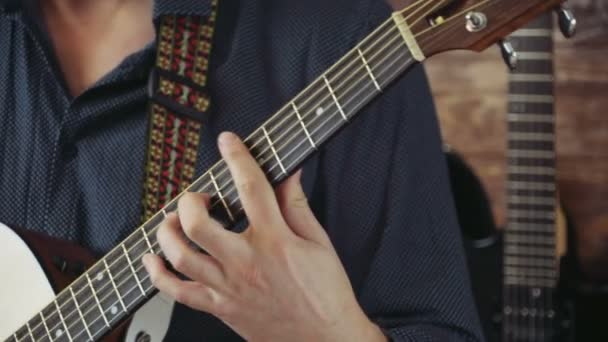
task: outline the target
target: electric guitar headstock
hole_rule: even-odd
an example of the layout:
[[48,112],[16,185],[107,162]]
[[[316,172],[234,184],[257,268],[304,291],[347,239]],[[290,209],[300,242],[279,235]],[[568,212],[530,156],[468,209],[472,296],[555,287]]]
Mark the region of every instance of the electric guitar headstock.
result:
[[563,7],[564,0],[415,0],[411,5],[400,11],[395,12],[393,16],[396,22],[402,22],[405,29],[404,36],[408,36],[417,43],[415,54],[419,60],[450,50],[467,50],[480,51],[484,50],[494,43],[499,43],[508,67],[515,68],[517,61],[517,54],[505,38],[511,33],[520,28],[536,17],[545,12],[555,10],[559,17],[559,26],[566,38],[574,35],[577,23],[571,11]]

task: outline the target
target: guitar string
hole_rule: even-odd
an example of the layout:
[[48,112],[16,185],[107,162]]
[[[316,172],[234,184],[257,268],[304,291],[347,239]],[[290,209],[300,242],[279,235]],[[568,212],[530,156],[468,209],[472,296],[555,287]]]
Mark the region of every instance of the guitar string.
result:
[[[293,109],[289,106],[298,99],[295,99],[287,104],[281,111],[286,109],[291,111],[291,114],[284,118],[268,133],[271,134],[283,124],[285,120],[293,118]],[[415,10],[402,20],[400,23],[405,23],[426,6],[432,3],[428,0],[427,3]],[[387,34],[392,34],[397,27],[396,25],[392,25],[391,29],[374,42],[373,46],[368,48],[365,52],[367,52],[376,45],[380,40],[385,38]],[[353,63],[360,62],[359,58],[353,58],[349,64],[341,70],[341,71],[338,75],[334,76],[334,80],[351,67]],[[280,139],[294,128],[300,126],[300,121],[296,120],[295,121],[292,126],[282,132],[282,133],[276,140]],[[435,10],[445,2],[442,0],[431,7],[422,17],[425,17]],[[210,170],[216,177],[220,177],[229,169],[225,167],[217,173]],[[307,102],[306,102],[300,106],[303,107],[311,101],[315,96],[319,94],[320,90],[319,90],[312,95],[308,97]],[[230,184],[232,180],[230,179],[219,187],[218,192],[222,192],[226,186]],[[199,190],[214,186],[212,181],[198,187]],[[272,152],[272,146],[264,149],[259,155],[263,155],[267,152]],[[217,199],[210,207],[214,207],[221,204],[222,199]],[[402,39],[402,36],[398,35],[386,44],[391,44],[398,39]],[[262,162],[260,166],[264,166],[265,162],[273,159],[275,157],[271,154],[267,159]],[[297,137],[297,134],[291,136],[291,138],[283,144],[283,146],[287,144]],[[179,199],[182,195],[178,195],[167,205],[169,206]],[[322,98],[321,103],[331,99],[331,94]],[[361,72],[365,73],[365,66],[357,69],[356,73]],[[228,190],[224,195],[230,195],[235,189],[234,187]],[[422,19],[420,17],[411,24],[411,26],[416,25]],[[340,90],[340,87],[347,82],[343,82],[336,87],[335,90]],[[302,117],[302,120],[314,112],[314,111],[309,112]],[[377,30],[370,34],[368,38],[371,37],[379,31]],[[388,19],[381,27],[388,23],[392,23],[392,21]],[[412,7],[421,3],[421,0],[410,6]],[[313,119],[309,124],[313,123],[317,119],[313,115]],[[258,143],[265,141],[265,138],[260,138]],[[347,90],[347,92],[351,90],[354,85],[351,85]],[[409,7],[400,12],[402,14],[409,9]],[[333,67],[325,73],[326,75],[332,71]],[[346,58],[350,53],[354,53],[355,49],[354,49],[345,56]],[[376,57],[377,53],[370,58],[370,61]],[[257,130],[253,135],[260,134]],[[311,86],[317,83],[318,80],[311,84]],[[340,63],[339,60],[334,66],[334,67]],[[255,147],[257,143],[256,142],[251,148]],[[358,46],[364,44],[362,41]],[[276,165],[269,170],[272,171]],[[272,119],[272,118],[266,122],[269,123]],[[361,78],[365,79],[366,75]],[[302,93],[303,93],[307,90],[305,89]],[[278,150],[279,150],[283,147],[281,146]],[[195,185],[196,181],[192,184]],[[222,162],[221,160],[218,164]]]
[[[354,49],[337,62],[327,71],[323,74],[329,74],[346,58],[359,47],[366,43],[378,33],[385,29],[387,24],[393,24],[393,20],[387,20],[381,25]],[[291,105],[298,101],[298,96],[280,109],[276,115],[268,119],[263,125],[264,126],[268,124],[280,114],[287,110],[289,113],[293,114],[293,109]],[[365,52],[372,50],[381,40],[386,38],[387,35],[395,33],[394,31],[398,29],[396,25],[391,25],[389,31],[384,33],[381,37],[376,39],[371,46],[366,48]],[[362,62],[358,56],[352,59],[341,71],[330,80],[333,81],[338,78],[356,63]],[[212,172],[217,179],[229,170],[225,165],[222,170],[214,172],[216,166],[220,166],[223,161],[220,161],[206,173]],[[269,130],[268,135],[274,133],[277,129],[282,128],[282,124],[288,119],[293,119],[292,115],[287,115]],[[298,107],[304,107],[310,103],[321,92],[324,87],[322,87],[305,99],[305,101]],[[406,22],[432,1],[426,1],[428,2],[411,13],[399,23]],[[292,128],[300,126],[300,121],[296,121],[293,125],[286,130],[282,131],[280,136],[276,140],[283,138]],[[250,149],[256,148],[258,144],[267,141],[264,136],[253,144]],[[303,94],[313,86],[321,82],[319,78],[300,93]],[[210,181],[205,184],[200,186],[198,189],[209,188],[215,185]],[[219,191],[224,190],[226,186],[230,184],[231,179],[219,186]],[[259,128],[243,142],[248,143],[249,138],[260,134]],[[319,102],[321,103],[331,99],[331,93],[323,97]],[[272,152],[272,146],[266,148],[258,154],[262,155],[268,152]],[[167,204],[169,206],[179,199],[181,194]],[[356,72],[365,72],[365,67],[359,67]],[[343,82],[334,88],[337,92],[345,82]],[[430,11],[434,11],[442,2],[434,5]],[[410,7],[423,3],[423,0],[419,0]],[[220,204],[221,200],[216,200],[212,207]],[[393,38],[389,44],[391,44],[395,39],[402,38],[401,35]],[[303,115],[302,120],[308,117],[313,112]],[[422,19],[417,19],[412,26],[419,22]],[[372,61],[378,52],[368,60]],[[352,90],[352,86],[346,89],[347,91]],[[267,159],[273,159],[272,154]],[[407,8],[399,13],[403,14]],[[317,118],[313,117],[312,123]],[[193,185],[197,184],[194,181]]]
[[[393,49],[389,55],[384,57],[383,60],[387,60],[386,59],[391,57],[391,55],[395,53],[396,49]],[[65,316],[68,317],[72,317],[75,312],[76,311],[71,311],[73,312]],[[84,303],[79,306],[83,306],[83,304],[88,304],[91,302],[89,301],[85,301]],[[33,330],[39,331],[38,330],[40,323],[39,326],[35,326]],[[143,242],[145,240],[141,240],[133,246],[136,246],[139,242]],[[353,101],[348,101],[350,102],[345,102],[345,104],[351,103]],[[112,263],[112,265],[117,262],[120,260],[116,260],[116,261]],[[121,274],[119,273],[115,276],[119,277]],[[57,326],[52,329],[50,330],[54,330]],[[124,260],[124,257],[120,258]],[[384,48],[385,52],[386,48]],[[338,112],[334,112],[334,114],[336,113]],[[361,71],[361,68],[360,70],[357,71]],[[381,73],[384,74],[384,72]],[[362,79],[364,79],[363,76]],[[100,289],[103,290],[103,289],[104,288]],[[51,316],[48,317],[51,318]],[[133,248],[132,246],[131,249]]]
[[[370,61],[375,61],[376,57],[381,53],[386,52],[386,48],[382,49],[381,49],[370,58]],[[392,27],[389,31],[384,33],[382,37],[383,40],[387,35],[391,33],[395,33],[393,29],[395,27]],[[311,116],[311,112],[307,113],[302,116],[305,118]],[[400,36],[399,36],[392,38],[391,43],[395,41],[396,39],[402,37]],[[359,68],[355,73],[356,73],[366,69],[363,68]],[[340,88],[347,81],[343,81],[339,86]],[[109,265],[110,267],[114,265],[114,263],[121,261],[119,260],[118,260],[113,263]],[[366,76],[362,77],[357,81],[360,81],[366,77]],[[372,47],[372,48],[376,46],[378,44],[374,43]],[[369,53],[370,48],[367,48],[369,49],[364,51]],[[351,87],[350,86],[348,90],[352,90],[352,85]],[[390,23],[390,21],[386,21],[385,23]],[[324,100],[328,100],[327,96]],[[335,81],[335,78],[331,80]],[[395,51],[393,49],[393,51],[391,53]],[[264,152],[260,153],[263,154]],[[76,293],[79,294],[79,292]]]
[[[302,121],[296,119],[293,121],[291,126],[282,131],[281,135],[276,140],[278,141],[291,132],[293,128],[298,128],[303,120],[309,116],[308,113],[302,117]],[[237,189],[234,187],[230,187],[227,192],[223,192],[232,181],[232,179],[228,179],[227,181],[219,186],[217,190],[218,192],[222,192],[224,196],[230,195]],[[284,118],[280,123],[271,130],[270,135],[275,130],[283,127],[276,127],[282,124],[288,119],[293,119],[294,110],[292,107],[290,114]],[[281,150],[285,146],[299,136],[296,134],[290,136],[288,140],[282,143],[284,144],[277,148],[277,150]],[[206,184],[202,185],[195,191],[199,192],[203,189],[210,188],[214,186],[213,182],[207,182]],[[395,24],[389,31],[376,41],[376,43],[381,39],[385,39],[387,34],[392,34],[397,27]],[[276,157],[271,153],[268,157],[260,163],[260,166],[264,166],[266,162],[274,159]],[[356,62],[362,62],[355,57],[350,64],[341,71],[344,72]],[[394,37],[386,44],[392,44],[395,40],[402,39],[402,36],[398,34]],[[420,7],[406,18],[402,21],[405,22],[424,7]],[[228,169],[226,167],[217,174],[213,173],[217,178],[221,177]],[[322,103],[328,100],[331,102],[331,94],[322,98],[318,103]],[[221,204],[223,200],[221,198],[212,203],[211,207],[215,207]],[[266,152],[272,152],[272,145],[258,154],[263,156]],[[443,3],[439,2],[432,7],[427,13],[433,11]],[[358,68],[356,73],[362,72],[365,74],[366,71],[365,66],[362,68]],[[337,92],[343,84],[347,82],[343,82],[334,88]],[[308,124],[314,123],[317,119],[314,115],[313,118]],[[350,91],[354,86],[352,83],[351,86],[347,88],[346,92]],[[276,167],[281,165],[274,165],[269,171],[271,172]],[[308,98],[309,102],[319,92]],[[412,26],[417,24],[420,19],[414,22]],[[230,203],[229,206],[239,200],[237,198],[235,201]],[[371,57],[370,61],[374,58],[377,54]],[[312,112],[307,112],[310,114],[314,113],[314,109]],[[263,138],[258,141],[263,141],[266,139]],[[173,200],[179,200],[179,196]],[[349,54],[355,51],[354,48]],[[296,100],[290,102],[290,104],[295,102]],[[289,109],[289,103],[286,107]],[[366,75],[361,78],[365,79]],[[303,107],[307,104],[299,106]],[[301,142],[298,147],[302,145]],[[368,50],[372,48],[371,46]]]
[[[144,240],[140,240],[132,246],[136,247],[143,243],[143,246],[146,251],[141,255],[134,258],[139,264],[135,270],[135,274],[145,268],[141,262],[142,255],[149,254],[149,248]],[[401,60],[395,60],[384,68],[379,74],[383,74],[387,71],[391,71],[396,63],[404,61]],[[127,278],[117,284],[118,288],[136,278],[132,275],[127,275]],[[326,130],[323,139],[332,134],[333,130],[342,125],[340,120],[333,128]],[[334,111],[330,116],[322,125],[326,124],[334,118],[339,118],[340,116],[339,111]],[[302,161],[301,160],[308,155],[305,153],[299,156],[295,161],[288,165],[288,167],[292,167]],[[127,290],[127,292],[122,296],[125,297],[134,291],[139,291],[139,285],[136,285]],[[151,277],[147,273],[139,280],[139,284],[143,283]],[[115,295],[110,289],[110,294],[100,299],[101,302],[107,299],[111,296]],[[160,245],[157,240],[152,243],[152,250]],[[74,335],[74,339],[86,332],[84,329]],[[367,102],[367,97],[357,103],[360,105]],[[85,315],[91,312],[91,310],[100,310],[103,308],[90,308]],[[90,325],[94,324],[103,317],[99,317],[89,324]],[[401,72],[394,72],[388,76],[392,77],[399,74]],[[121,303],[118,301],[114,301],[111,306],[116,306]],[[153,286],[144,289],[146,293],[155,287]],[[411,59],[406,60],[404,64],[407,65],[413,60]],[[352,95],[351,99],[356,99],[359,93]],[[154,227],[152,233],[159,228],[158,227]],[[125,304],[127,307],[136,303]],[[69,328],[74,327],[73,323],[67,327]],[[61,325],[59,324],[54,327],[61,327]],[[54,331],[54,328],[49,330]],[[110,321],[114,320],[113,317]],[[86,322],[82,323],[86,325]],[[374,95],[369,96],[373,97]]]
[[[212,172],[217,179],[228,172],[228,168],[220,161],[213,166],[209,170],[203,177]],[[387,20],[365,38],[362,42],[357,45],[357,48],[368,42],[379,32],[385,29],[387,24],[393,24],[392,20]],[[268,119],[262,126],[266,125],[286,111],[292,112],[291,104],[297,102],[299,96],[295,96],[297,97],[279,110],[277,114]],[[391,25],[389,31],[384,33],[382,36],[374,41],[371,47],[366,48],[365,52],[368,52],[390,33],[397,29],[397,25]],[[332,81],[339,77],[355,63],[360,62],[359,58],[355,57],[333,77]],[[406,22],[432,2],[427,0],[425,4],[416,9],[399,23]],[[346,58],[356,50],[354,48],[345,56],[326,71],[325,74],[331,73]],[[322,90],[320,87],[299,106],[303,107],[309,104]],[[268,135],[270,135],[280,128],[283,123],[292,116],[285,116],[279,123],[269,130]],[[426,0],[418,0],[413,4],[398,13],[402,14],[420,4]],[[444,0],[442,0],[425,13],[424,17],[444,3]],[[264,142],[268,139],[262,137],[255,142],[249,149],[255,148],[259,144]],[[318,79],[299,93],[302,94],[321,81]],[[249,143],[250,138],[260,134],[259,128],[251,134],[244,142]],[[213,181],[209,181],[205,184],[199,188],[208,188],[214,186]],[[166,206],[172,205],[184,194],[182,193],[169,202]],[[230,184],[230,179],[227,182],[220,185],[219,189],[220,193],[226,186]],[[272,150],[272,146],[268,146],[259,154],[262,155]],[[320,102],[330,99],[331,95],[326,95]],[[215,171],[215,167],[224,166],[221,171]],[[282,138],[287,132],[283,131],[277,140]],[[220,204],[221,200],[217,200],[212,206]],[[337,90],[346,82],[343,82],[335,88]],[[419,22],[422,19],[418,18],[412,26]],[[300,124],[296,121],[295,125],[296,127]],[[357,72],[366,70],[358,69]],[[272,155],[267,159],[273,159]],[[303,119],[308,116],[306,114]]]
[[[112,267],[116,263],[125,258],[124,257],[123,255],[122,259],[118,259],[110,263],[109,267]],[[373,55],[374,60],[377,55],[383,52],[386,52],[386,48],[385,48]],[[39,323],[38,325],[34,327],[34,330],[38,330],[42,327],[41,324],[43,323]],[[54,312],[46,318],[53,318],[53,314],[56,316],[59,314]],[[302,114],[305,116],[303,117],[308,117],[310,113],[309,111],[307,114]],[[83,289],[81,289],[81,291],[77,291],[76,294],[78,295]],[[115,251],[115,250],[108,253],[109,254]],[[350,79],[346,79],[347,82]],[[117,274],[118,277],[121,274]],[[71,316],[69,313],[68,316]],[[63,307],[63,306],[64,305],[60,306]],[[360,81],[362,78],[359,80]],[[369,52],[368,50],[367,52]],[[143,241],[142,239],[141,241]],[[129,250],[131,250],[130,248]],[[394,53],[394,50],[393,51]],[[314,109],[313,110],[314,112]]]
[[[132,249],[137,247],[146,240],[140,240],[134,244],[131,248]],[[324,124],[328,122],[333,118],[337,117],[337,115],[338,111],[334,111],[332,117],[329,118]],[[390,71],[390,68],[398,61],[395,61],[387,66]],[[120,277],[123,273],[124,269],[122,271],[116,274],[115,277]],[[96,303],[91,303],[91,301],[87,301],[83,303],[86,304],[94,304]],[[383,69],[385,70],[382,70],[381,74],[385,74],[387,68]],[[118,286],[124,285],[124,281],[119,284]],[[102,301],[106,299],[108,296],[101,298]],[[85,315],[89,313],[89,312],[94,309],[91,309],[87,311]],[[98,291],[103,291],[105,286]],[[69,314],[65,317],[70,317],[73,316]],[[389,58],[392,56],[388,55],[385,59]],[[356,98],[358,94],[357,92],[354,97]],[[394,55],[394,50],[390,55]],[[59,323],[56,327],[60,327]],[[318,128],[322,130],[323,127]],[[131,279],[126,279],[126,281],[127,281]],[[349,103],[351,102],[353,101],[349,101]],[[122,259],[124,260],[124,256]],[[409,63],[409,61],[406,62]],[[85,305],[80,305],[83,306]],[[72,326],[71,324],[70,327]]]
[[[276,149],[277,153],[283,151],[293,141],[298,138],[303,134],[306,135],[306,132],[301,129],[302,121],[296,116],[294,117],[295,111],[292,111],[289,116],[289,125],[281,136],[275,140],[279,143],[273,145]],[[234,181],[230,178],[219,186],[218,192],[222,192],[224,198],[233,194],[236,188],[232,183]],[[308,129],[320,120],[322,116],[314,115],[316,109],[314,108],[302,115],[302,120],[312,117],[313,118],[306,124]],[[276,157],[272,150],[266,149],[258,154],[258,156],[263,156],[269,152],[271,152],[266,158],[259,162],[260,167],[264,167],[267,162],[272,162]],[[369,76],[365,68],[361,68],[353,73],[359,74],[361,73],[365,74],[357,81],[365,81]],[[327,108],[337,106],[330,97],[326,97],[318,103],[331,102]],[[211,187],[213,185],[208,182],[193,190],[199,192],[204,189]],[[391,39],[387,44],[391,44],[402,38],[399,34]],[[218,199],[210,205],[212,208],[222,204],[222,200]],[[280,164],[275,164],[268,168],[268,172],[272,172],[275,168],[280,167]],[[346,89],[345,93],[352,91],[357,84],[352,84]],[[295,147],[298,148],[304,143],[311,143],[307,140],[303,140]],[[286,154],[281,158],[285,159],[290,157],[293,149]],[[295,128],[296,134],[290,134],[285,140],[279,140],[289,133],[293,133]],[[229,206],[237,202],[238,198],[227,204]],[[373,85],[372,81],[364,86],[367,87]],[[221,176],[220,173],[216,178]],[[322,108],[326,106],[319,106]],[[395,52],[394,49],[391,53]],[[347,106],[349,103],[345,103]],[[374,70],[373,66],[371,69]]]
[[[360,71],[360,70],[361,69],[357,70]],[[389,20],[388,22],[390,22]],[[382,24],[381,26],[383,26]],[[390,31],[389,30],[389,32],[390,32]],[[385,35],[386,35],[386,34],[385,33]],[[351,64],[352,64],[352,63],[351,62]],[[301,144],[300,143],[300,145],[301,145]]]
[[[419,4],[421,1],[418,1]],[[428,2],[427,1],[427,3],[428,3]],[[405,10],[404,9],[404,11],[405,11]],[[403,12],[402,11],[402,13],[403,13]],[[59,310],[60,310],[60,309],[59,308]],[[29,322],[28,321],[28,323],[29,323]]]
[[[339,77],[355,63],[361,62],[360,57],[354,57],[340,72],[339,74],[334,76],[332,81]],[[373,46],[367,48],[366,53],[370,50],[389,34],[392,34],[394,30],[398,30],[397,25],[392,25],[390,30],[384,34],[374,42]],[[292,114],[286,116],[268,132],[270,136],[273,132],[282,127],[281,125],[288,119],[292,119]],[[427,3],[415,10],[406,17],[400,23],[406,22],[426,6],[432,2],[427,0]],[[289,133],[291,129],[300,125],[300,121],[296,121],[287,130],[283,130],[276,140],[279,140]],[[305,107],[321,92],[323,87],[318,90],[303,103],[298,107]],[[286,110],[290,113],[294,111],[290,104],[296,104],[297,98],[285,105],[279,112],[280,113]],[[224,167],[221,171],[213,172],[213,167],[210,171],[218,178],[222,176],[225,172],[228,172],[228,168]],[[372,37],[380,31],[380,28],[384,29],[385,24],[391,24],[393,20],[388,20],[377,30],[370,34],[368,38]],[[444,3],[442,0],[425,13],[424,17]],[[215,185],[210,181],[204,185],[200,185],[199,189],[210,188]],[[219,186],[219,192],[223,191],[226,186],[230,185],[231,179]],[[255,148],[258,144],[266,141],[266,137],[261,137],[251,148]],[[268,152],[272,152],[272,146],[268,146],[259,154],[262,155]],[[319,101],[321,103],[331,99],[331,94],[328,94]],[[341,61],[339,61],[324,74],[330,73],[334,67],[338,66]],[[214,207],[220,204],[223,200],[219,199],[211,205]],[[342,85],[347,82],[343,82],[334,88],[337,92]],[[255,130],[251,137],[260,134],[259,130]],[[354,53],[354,49],[344,56],[348,58],[351,53]],[[167,205],[171,205],[173,201],[177,200],[182,196],[178,196]],[[312,86],[320,82],[320,79],[309,85]],[[415,25],[422,19],[417,19],[411,26]],[[365,72],[365,68],[359,68],[356,72],[360,71]],[[271,117],[266,123],[267,124],[272,121],[275,117]],[[399,35],[392,40],[389,44],[393,41],[402,37]],[[272,159],[275,157],[271,154],[267,159]],[[419,5],[422,1],[419,1],[413,5]],[[294,139],[294,136],[285,143],[285,144]],[[357,46],[361,46],[366,42],[362,42]],[[307,88],[300,93],[306,93]],[[309,115],[304,115],[302,119],[306,118]],[[311,122],[316,121],[315,116]],[[231,189],[227,194],[233,193]],[[352,90],[352,86],[346,90]],[[399,13],[403,14],[406,9]],[[268,160],[264,160],[262,165]],[[245,143],[249,142],[245,139]],[[221,160],[218,164],[221,164]]]
[[[390,22],[390,21],[389,20],[389,22]],[[382,25],[381,24],[381,26],[382,26]]]
[[[390,21],[389,20],[389,22],[390,22]],[[359,69],[359,71],[360,71],[360,70]]]

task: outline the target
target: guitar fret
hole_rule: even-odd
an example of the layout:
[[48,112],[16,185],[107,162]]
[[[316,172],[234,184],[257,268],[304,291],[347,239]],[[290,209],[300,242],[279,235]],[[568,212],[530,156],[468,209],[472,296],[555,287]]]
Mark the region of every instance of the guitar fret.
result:
[[521,60],[552,60],[553,56],[553,54],[552,53],[544,52],[521,52],[519,53],[518,54],[518,58]]
[[554,167],[527,166],[522,166],[512,165],[508,167],[508,173],[512,174],[521,175],[544,175],[553,176],[557,173]]
[[[155,254],[156,254],[154,250],[152,245],[149,240],[148,235],[144,227],[145,226],[140,226],[141,233],[142,233],[146,243],[150,251],[150,253]],[[105,264],[105,259],[104,262]]]
[[128,312],[125,304],[119,291],[113,276],[107,263],[105,259],[102,259],[103,263],[113,288],[122,307],[124,312]]
[[[69,331],[66,323],[60,308],[57,302],[57,300],[56,300],[53,302],[55,306],[61,322],[65,330],[66,336],[67,336],[69,341],[72,342],[73,340]],[[60,329],[57,330],[57,335],[60,336],[63,334],[62,330]]]
[[545,247],[550,247],[555,248],[555,237],[551,236],[540,235],[536,236],[524,236],[517,234],[505,234],[505,240],[507,244],[516,245],[531,245]]
[[294,102],[292,100],[291,105],[292,107],[303,129],[303,130],[307,137],[311,145],[314,150],[317,150],[317,147],[303,120],[298,108]]
[[263,126],[262,125],[262,130],[264,135],[277,162],[282,171],[285,175],[287,174],[287,170],[285,168],[281,159],[278,154],[273,142],[270,137],[265,127]]
[[77,311],[83,323],[84,328],[91,341],[95,340],[94,339],[92,334],[91,333],[87,323],[81,310],[80,306],[73,290],[72,287],[68,287],[69,291],[76,308]]
[[543,184],[535,182],[529,182],[521,180],[522,181],[510,181],[508,184],[509,189],[518,190],[532,190],[551,191],[555,191],[555,188],[556,189],[554,184]]
[[555,103],[554,96],[546,95],[538,95],[518,94],[513,94],[509,95],[509,102],[524,103],[534,103],[551,104]]
[[507,228],[507,233],[514,232],[529,232],[533,233],[534,232],[551,233],[551,234],[555,232],[555,228],[553,224],[535,223],[510,222],[509,222]]
[[103,319],[107,327],[110,327],[110,325],[100,301],[99,300],[98,296],[97,296],[95,288],[94,288],[90,277],[87,272],[85,275],[92,294],[101,314],[101,316]]
[[555,134],[553,133],[527,133],[513,132],[515,133],[510,133],[508,137],[510,139],[508,140],[530,141],[544,141],[553,142],[555,139]]
[[505,276],[505,284],[508,285],[530,286],[545,287],[550,288],[555,286],[555,280],[547,279],[541,279],[529,278],[518,276]]
[[531,247],[527,247],[516,245],[511,245],[507,244],[505,247],[505,255],[516,256],[544,257],[552,260],[555,256],[556,251],[555,248],[542,248],[538,246]]
[[358,48],[357,50],[362,61],[366,69],[376,88],[377,88],[381,93],[382,89],[376,79],[376,78],[373,73],[362,51]]
[[123,243],[121,245],[122,249],[125,256],[127,260],[129,266],[133,274],[135,280],[138,286],[141,291],[143,296],[146,296],[146,293],[142,286],[139,278],[132,263],[131,259],[126,248]]
[[49,329],[48,328],[46,321],[46,319],[44,316],[43,311],[40,311],[39,314],[40,317],[46,333],[50,342],[53,342],[53,339]]
[[518,266],[535,265],[539,267],[544,267],[548,268],[557,266],[555,260],[541,259],[532,257],[514,256],[505,256],[505,263],[506,265],[518,267]]
[[552,279],[556,278],[556,274],[555,270],[541,269],[524,268],[520,267],[506,266],[504,271],[506,276],[518,276],[516,275],[528,276],[538,278],[547,278]]
[[36,341],[35,340],[33,333],[29,322],[30,321],[26,322],[26,327],[29,335],[32,339],[32,341]]
[[555,157],[555,152],[553,151],[547,151],[525,150],[519,150],[513,149],[508,152],[508,156],[515,158],[523,158],[546,159],[554,159]]
[[333,89],[330,84],[329,81],[326,76],[323,76],[323,79],[340,113],[345,122],[349,122],[348,118],[343,110],[341,105],[338,100],[338,99],[335,94]]
[[229,217],[232,222],[235,222],[235,219],[233,215],[229,206],[228,205],[220,188],[212,171],[210,169],[209,174],[210,178],[217,194],[227,213]]
[[516,219],[521,218],[540,219],[555,220],[555,214],[554,212],[535,210],[509,210],[508,215],[509,218]]
[[515,73],[510,75],[510,81],[513,82],[518,82],[541,83],[546,83],[553,82],[555,77],[551,74],[535,74],[521,73],[515,74]]
[[554,198],[547,198],[528,196],[518,196],[510,195],[508,198],[508,202],[511,204],[515,204],[536,205],[544,205],[553,206],[557,204]]
[[508,116],[508,121],[511,122],[539,123],[554,123],[555,119],[553,115],[526,113],[509,113]]

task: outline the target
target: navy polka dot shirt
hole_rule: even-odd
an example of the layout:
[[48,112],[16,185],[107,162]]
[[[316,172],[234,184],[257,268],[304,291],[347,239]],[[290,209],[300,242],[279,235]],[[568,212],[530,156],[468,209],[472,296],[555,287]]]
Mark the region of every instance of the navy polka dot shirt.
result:
[[[432,100],[422,67],[415,67],[363,112],[361,116],[304,166],[304,185],[317,217],[327,230],[344,265],[363,310],[395,341],[481,341],[479,323],[475,313]],[[147,79],[155,57],[153,44],[125,59],[120,65],[75,99],[69,95],[49,39],[34,10],[36,1],[0,1],[0,222],[23,227],[79,243],[100,254],[109,250],[140,224],[142,187],[147,136]],[[225,0],[221,2],[211,73],[212,113],[203,127],[197,169],[200,174],[220,158],[214,140],[225,129],[246,136],[390,14],[388,7],[378,0],[268,0]],[[172,341],[240,341],[239,337],[216,318],[177,305],[167,340]],[[209,9],[206,0],[157,0],[154,13],[207,14]]]

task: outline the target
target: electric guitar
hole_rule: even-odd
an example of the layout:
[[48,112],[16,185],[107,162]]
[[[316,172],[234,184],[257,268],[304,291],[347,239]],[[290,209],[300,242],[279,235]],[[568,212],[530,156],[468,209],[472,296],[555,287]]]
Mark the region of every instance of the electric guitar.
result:
[[[539,15],[560,6],[562,0],[418,0],[408,7],[395,13],[342,58],[244,140],[271,182],[276,185],[298,169],[300,165],[357,116],[359,111],[414,65],[423,62],[426,58],[448,50],[463,49],[481,51]],[[17,235],[6,233],[2,240],[13,244],[12,260],[21,260],[16,256],[21,253],[29,254],[29,263],[25,268],[7,274],[17,288],[3,289],[0,293],[11,293],[1,298],[3,309],[11,318],[0,320],[0,336],[10,342],[25,341],[48,341],[57,342],[98,341],[117,328],[156,292],[140,260],[147,252],[162,255],[154,233],[167,214],[176,210],[179,194],[175,199],[100,260],[87,269],[83,274],[53,297],[54,288],[45,283],[42,267],[34,267],[35,255]],[[231,226],[244,217],[242,207],[225,162],[220,161],[191,184],[187,191],[209,193],[211,197],[211,214]],[[22,274],[27,272],[39,273],[36,277]],[[30,306],[27,298],[38,299]],[[11,299],[19,304],[7,305]],[[26,288],[32,283],[34,290]]]
[[[503,56],[513,70],[510,74],[507,140],[507,225],[497,246],[502,248],[502,253],[486,252],[497,255],[495,268],[502,269],[502,291],[489,289],[498,297],[502,297],[499,314],[482,316],[485,334],[489,341],[572,341],[574,334],[572,313],[569,309],[569,298],[563,297],[563,288],[558,286],[560,278],[566,276],[560,272],[560,261],[565,249],[565,233],[559,234],[558,226],[559,212],[556,183],[555,120],[553,45],[553,16],[544,15],[512,35],[508,42],[503,43]],[[572,22],[560,21],[560,27],[566,36],[571,36],[575,31]],[[489,279],[481,275],[481,284],[492,284]],[[478,308],[485,309],[484,303],[477,302]],[[572,16],[568,13],[562,16],[562,20]]]

